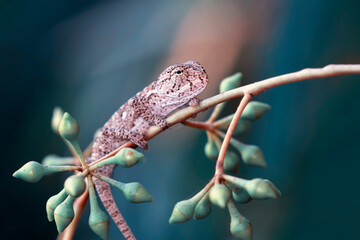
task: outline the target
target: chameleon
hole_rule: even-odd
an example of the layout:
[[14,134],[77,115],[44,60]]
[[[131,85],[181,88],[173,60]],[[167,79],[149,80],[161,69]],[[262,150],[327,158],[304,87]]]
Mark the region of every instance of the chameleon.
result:
[[[90,163],[105,156],[125,143],[130,141],[139,147],[145,150],[149,147],[145,137],[146,131],[152,126],[156,126],[160,127],[164,130],[168,128],[166,117],[175,111],[185,106],[195,106],[199,105],[200,100],[196,98],[205,88],[208,83],[208,75],[198,61],[188,61],[184,63],[172,65],[168,67],[159,75],[158,79],[131,98],[115,112],[102,128],[98,134],[94,142],[91,156],[86,161]],[[135,239],[130,229],[121,214],[115,202],[108,184],[94,177],[94,184],[101,200],[107,211],[126,239]],[[115,165],[108,165],[95,170],[99,174],[111,177]]]

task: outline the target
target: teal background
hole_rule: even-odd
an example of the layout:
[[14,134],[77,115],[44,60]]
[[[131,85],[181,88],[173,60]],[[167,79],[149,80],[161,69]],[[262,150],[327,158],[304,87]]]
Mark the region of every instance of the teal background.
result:
[[[47,199],[61,190],[66,174],[58,174],[45,178],[36,184],[30,184],[11,177],[12,173],[28,161],[40,161],[47,153],[70,154],[58,136],[51,132],[50,121],[53,107],[59,105],[74,116],[81,125],[80,142],[84,148],[91,140],[93,134],[123,102],[149,83],[149,78],[155,79],[159,66],[167,56],[177,28],[187,13],[195,5],[193,1],[176,2],[155,0],[146,2],[81,0],[25,1],[0,1],[0,45],[2,153],[1,162],[1,233],[3,239],[55,239],[57,234],[55,224],[47,222],[45,208]],[[270,179],[284,194],[280,199],[239,205],[240,212],[252,221],[255,239],[360,239],[358,228],[360,212],[359,200],[360,134],[360,76],[347,76],[297,83],[279,87],[261,94],[254,99],[271,104],[272,110],[254,124],[244,141],[261,146],[268,164],[268,169],[256,169],[242,165],[238,176],[247,179],[260,177]],[[115,178],[125,182],[140,181],[156,199],[152,204],[132,205],[126,202],[119,193],[114,193],[119,206],[138,239],[231,239],[228,212],[215,208],[206,220],[170,226],[168,220],[175,203],[191,196],[201,189],[213,175],[214,163],[206,159],[203,153],[206,138],[204,133],[181,126],[176,126],[151,141],[145,164],[126,170],[117,168]],[[267,27],[271,33],[255,44],[247,44],[246,50],[237,56],[235,65],[226,75],[239,71],[243,72],[247,83],[309,67],[321,67],[331,63],[360,63],[360,1],[310,0],[298,1],[279,1],[267,10],[274,15]],[[98,239],[87,226],[88,208],[80,223],[74,239]],[[113,223],[110,230],[110,239],[121,238]],[[260,1],[243,1],[244,7],[248,4],[264,4]],[[196,1],[205,7],[214,1]],[[86,37],[80,38],[84,29],[88,29]],[[210,18],[206,20],[210,26],[214,20]],[[223,59],[215,59],[221,66]],[[254,21],[253,28],[260,27]],[[220,81],[209,76],[211,81]],[[113,16],[117,21],[109,21]]]

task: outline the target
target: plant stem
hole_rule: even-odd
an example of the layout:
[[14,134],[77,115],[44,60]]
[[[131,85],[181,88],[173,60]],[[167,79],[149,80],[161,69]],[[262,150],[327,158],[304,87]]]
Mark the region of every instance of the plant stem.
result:
[[181,123],[183,124],[190,127],[201,129],[212,131],[213,131],[213,127],[212,123],[196,121],[187,120]]
[[[224,172],[224,167],[223,169],[225,155],[233,133],[235,129],[237,123],[243,111],[250,100],[251,99],[251,95],[249,93],[245,93],[244,97],[242,98],[238,107],[230,124],[223,141],[220,150],[217,161],[216,166],[215,176],[221,176]],[[218,182],[219,178],[217,177],[216,181]]]

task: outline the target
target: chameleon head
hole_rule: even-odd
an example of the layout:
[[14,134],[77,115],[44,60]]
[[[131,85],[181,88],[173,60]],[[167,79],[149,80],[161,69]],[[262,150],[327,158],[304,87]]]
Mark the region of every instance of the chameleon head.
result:
[[171,99],[185,101],[184,104],[191,99],[195,97],[199,94],[204,90],[208,83],[208,78],[207,74],[204,69],[199,62],[195,61],[188,61],[181,64],[176,64],[169,67],[164,70],[160,75],[158,80],[157,91],[158,95],[164,97],[172,102]]

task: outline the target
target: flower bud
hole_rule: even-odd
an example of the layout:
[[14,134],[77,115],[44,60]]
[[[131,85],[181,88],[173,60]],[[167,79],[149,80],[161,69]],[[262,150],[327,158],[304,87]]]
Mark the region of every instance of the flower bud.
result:
[[226,180],[226,185],[230,188],[232,192],[232,196],[235,201],[241,203],[247,203],[251,201],[252,199],[247,192],[247,191],[244,187],[236,185],[234,183],[227,181]]
[[56,195],[53,196],[49,198],[46,204],[46,207],[47,217],[49,221],[50,222],[54,220],[54,211],[59,204],[61,203],[66,199],[67,195],[65,189],[64,189]]
[[209,195],[210,201],[214,204],[222,208],[225,208],[228,201],[230,197],[231,193],[229,189],[225,185],[221,184],[215,184],[210,190]]
[[208,216],[211,212],[211,204],[209,198],[209,194],[206,194],[197,204],[195,208],[194,214],[193,217],[195,220],[199,220],[204,218]]
[[174,207],[172,214],[169,220],[169,222],[170,224],[181,223],[185,222],[189,220],[190,220],[194,213],[196,205],[199,202],[192,199],[187,199],[189,200],[184,200],[177,203],[176,204]]
[[263,167],[267,167],[267,165],[265,161],[264,156],[261,150],[258,146],[254,145],[247,145],[240,142],[234,139],[231,139],[230,143],[233,147],[237,149],[240,154],[242,159],[245,164],[252,166]]
[[57,107],[56,106],[53,110],[53,113],[51,123],[51,127],[53,131],[57,134],[58,134],[58,129],[61,121],[63,117],[64,113],[62,109],[63,108]]
[[65,182],[64,185],[65,190],[67,194],[75,198],[81,196],[84,192],[86,188],[86,185],[83,177],[78,175],[73,175],[69,177],[68,177]]
[[216,144],[213,140],[209,139],[209,140],[206,144],[204,150],[205,154],[208,158],[212,160],[216,160],[218,156],[219,152],[219,150]]
[[238,170],[240,163],[240,161],[238,155],[233,152],[228,150],[226,153],[224,160],[224,171],[236,172]]
[[68,196],[64,202],[63,202],[55,208],[54,215],[56,225],[59,233],[63,232],[67,226],[71,223],[74,217],[73,204],[73,197],[69,196]]
[[[234,131],[234,135],[238,135],[243,134],[249,131],[251,127],[251,123],[249,120],[245,119],[241,116],[237,123]],[[222,130],[227,130],[234,116],[234,114],[232,114],[219,120],[214,123],[214,127],[215,127]]]
[[227,204],[231,219],[230,228],[231,233],[236,239],[245,240],[251,240],[252,238],[252,226],[250,222],[250,221],[240,214],[235,206],[232,201],[229,201],[228,206]]
[[48,168],[39,163],[34,161],[30,161],[24,165],[18,170],[14,173],[13,172],[13,177],[19,178],[20,179],[31,183],[35,183],[39,181],[42,177],[48,173],[47,169]]
[[90,180],[89,182],[89,188],[90,208],[90,214],[88,223],[93,232],[103,239],[108,239],[109,219],[109,217],[103,212],[99,206],[97,201],[94,187],[92,182]]
[[93,168],[98,168],[106,165],[115,164],[127,168],[131,167],[140,162],[144,159],[144,155],[141,153],[131,148],[122,148],[117,154],[112,157],[109,158],[94,165]]
[[240,86],[241,84],[242,74],[238,72],[228,77],[227,77],[221,81],[219,89],[221,94],[222,93],[231,90]]
[[265,199],[274,199],[282,195],[281,194],[281,193],[269,180],[256,178],[247,182],[244,187],[245,187],[249,195],[254,199],[260,200]]
[[69,113],[65,112],[61,121],[59,125],[58,131],[60,135],[61,136],[65,139],[69,141],[71,141],[77,139],[77,138],[80,128],[79,124],[77,122]]
[[125,197],[129,202],[136,203],[152,202],[153,200],[152,196],[148,193],[148,192],[140,183],[136,182],[132,182],[132,183],[123,184],[122,191]]
[[267,104],[261,102],[255,101],[250,101],[245,108],[241,116],[246,119],[251,120],[256,120],[258,119],[271,109],[271,106]]

